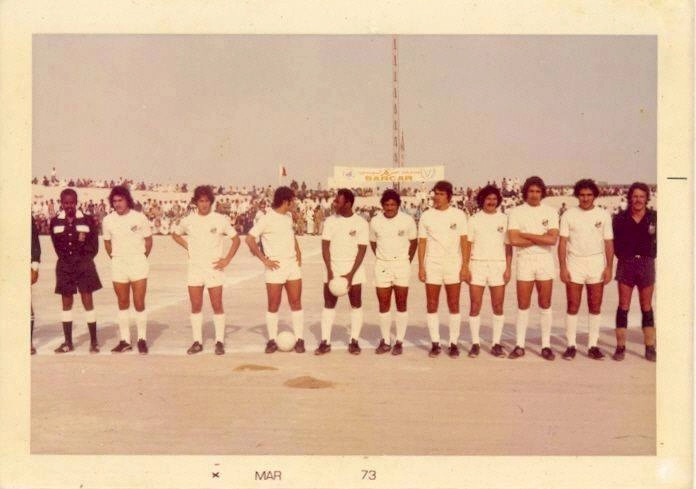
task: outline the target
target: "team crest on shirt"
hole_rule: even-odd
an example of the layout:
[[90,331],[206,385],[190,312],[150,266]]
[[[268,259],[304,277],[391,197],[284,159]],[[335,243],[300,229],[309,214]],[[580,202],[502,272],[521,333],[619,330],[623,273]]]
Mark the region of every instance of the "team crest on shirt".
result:
[[403,237],[405,234],[405,230],[399,230],[398,232],[398,236]]
[[453,230],[457,229],[457,223],[453,223],[452,224],[451,223],[449,227],[452,231]]
[[649,234],[654,235],[656,232],[656,226],[654,223],[650,223],[648,229]]
[[503,233],[504,232],[504,228],[503,226],[499,226],[497,229],[497,230],[499,233]]
[[357,231],[353,229],[353,230],[350,231],[349,234],[351,237],[355,237],[357,235]]
[[544,227],[548,227],[549,221],[548,219],[544,219],[543,221],[542,219],[542,224]]
[[596,221],[594,225],[595,227],[599,229],[601,227],[602,223],[601,221]]
[[216,227],[212,227],[210,230],[210,233],[213,234],[217,233],[217,229]]
[[139,226],[138,225],[135,225],[131,226],[130,230],[133,232],[137,232],[139,230]]

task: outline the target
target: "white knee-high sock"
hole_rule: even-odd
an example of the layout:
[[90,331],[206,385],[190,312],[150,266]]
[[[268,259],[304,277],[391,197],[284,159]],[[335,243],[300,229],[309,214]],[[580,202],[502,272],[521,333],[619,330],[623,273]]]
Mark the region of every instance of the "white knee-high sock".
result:
[[323,308],[321,315],[321,337],[322,341],[326,341],[327,343],[331,343],[331,336],[332,328],[335,318],[336,313],[335,309]]
[[198,342],[202,344],[202,328],[203,318],[202,313],[190,313],[190,320],[192,328],[192,334],[194,342]]
[[390,336],[391,322],[392,320],[391,315],[391,310],[383,313],[379,313],[379,324],[381,335],[383,340],[388,344],[390,343]]
[[451,314],[450,312],[449,319],[449,326],[450,340],[450,344],[457,344],[459,339],[461,327],[461,314]]
[[350,313],[351,331],[351,339],[355,339],[357,341],[359,338],[360,334],[363,324],[363,312],[362,307],[358,308],[352,308]]
[[402,342],[404,341],[408,320],[408,311],[401,312],[397,311],[395,314],[396,332],[396,340]]
[[529,315],[529,309],[525,310],[518,309],[518,312],[516,322],[516,346],[521,346],[519,347],[524,348],[525,344],[526,331],[528,323]]
[[439,318],[438,313],[428,313],[426,321],[427,321],[427,325],[430,335],[432,342],[436,343],[440,343],[439,324]]
[[120,338],[121,341],[130,342],[130,337],[129,314],[129,310],[118,310],[118,322]]
[[497,315],[493,314],[493,334],[492,338],[493,344],[500,344],[504,325],[504,321],[505,315]]
[[296,339],[303,339],[304,329],[304,313],[302,309],[291,312],[291,318],[293,330]]
[[480,344],[480,316],[469,316],[469,322],[471,337],[471,344]]
[[541,338],[542,348],[550,348],[551,325],[552,323],[552,311],[549,307],[548,309],[541,309],[540,314]]
[[226,318],[224,313],[219,314],[213,314],[213,320],[215,332],[215,341],[218,342],[224,343],[225,337],[225,320]]
[[147,310],[141,311],[136,311],[136,325],[138,337],[139,341],[141,339],[146,340],[147,328]]
[[278,314],[266,311],[266,322],[269,340],[276,340],[278,332]]
[[576,339],[577,323],[578,319],[577,315],[566,314],[566,331],[567,347],[576,347]]
[[588,323],[588,347],[596,347],[598,342],[599,334],[600,330],[601,314],[589,314]]

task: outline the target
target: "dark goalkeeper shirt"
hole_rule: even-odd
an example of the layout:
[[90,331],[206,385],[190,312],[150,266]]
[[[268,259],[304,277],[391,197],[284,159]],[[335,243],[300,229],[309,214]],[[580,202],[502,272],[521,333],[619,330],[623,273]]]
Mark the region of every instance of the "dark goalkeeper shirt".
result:
[[625,211],[622,211],[613,218],[613,226],[615,255],[620,259],[626,259],[638,256],[655,258],[657,249],[657,215],[656,211],[648,209],[642,219],[638,223],[631,217],[630,208]]

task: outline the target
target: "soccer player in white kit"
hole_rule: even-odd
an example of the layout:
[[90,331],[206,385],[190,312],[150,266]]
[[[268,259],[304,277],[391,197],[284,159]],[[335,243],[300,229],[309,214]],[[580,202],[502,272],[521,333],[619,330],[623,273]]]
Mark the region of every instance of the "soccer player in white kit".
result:
[[433,207],[424,212],[418,225],[418,244],[419,280],[425,283],[427,308],[427,324],[432,343],[429,356],[434,357],[441,353],[438,310],[440,290],[444,283],[449,313],[449,329],[450,337],[448,353],[452,359],[459,356],[458,340],[461,326],[460,299],[461,282],[468,276],[469,249],[467,237],[467,218],[463,211],[450,205],[453,192],[452,183],[445,181],[438,181],[433,188]]
[[[401,200],[398,192],[393,189],[386,189],[380,200],[384,212],[374,216],[369,224],[370,238],[370,245],[376,257],[375,268],[375,280],[376,292],[379,304],[379,324],[382,337],[376,351],[377,355],[392,351],[393,356],[401,354],[408,320],[407,303],[411,264],[417,248],[417,229],[414,219],[409,215],[400,211]],[[390,343],[391,315],[390,309],[393,290],[397,309],[395,320],[396,324],[396,341],[392,350]]]
[[[304,317],[301,302],[302,281],[301,276],[301,251],[293,229],[292,212],[295,202],[295,195],[292,189],[284,186],[277,188],[274,194],[271,210],[261,217],[248,233],[246,242],[252,254],[261,260],[265,267],[265,278],[268,300],[266,319],[269,338],[265,350],[269,354],[278,350],[276,340],[278,332],[278,312],[282,296],[282,291],[285,287],[290,308],[293,331],[296,338],[294,349],[296,353],[304,353],[305,349],[303,336],[304,324]],[[263,251],[256,242],[261,239]]]
[[147,314],[145,308],[145,298],[149,268],[148,257],[151,251],[153,242],[150,224],[145,215],[133,209],[134,203],[129,190],[123,186],[115,186],[110,192],[109,201],[114,211],[105,217],[102,224],[102,229],[105,249],[111,259],[112,279],[119,309],[118,319],[120,343],[110,351],[117,353],[132,350],[129,342],[130,336],[129,321],[130,294],[132,290],[133,303],[136,312],[137,342],[139,354],[148,354],[148,348],[146,338]]
[[353,213],[354,195],[348,188],[340,188],[333,202],[335,214],[326,219],[322,235],[323,281],[324,306],[321,317],[321,343],[315,351],[316,356],[331,352],[331,332],[335,316],[335,308],[338,298],[331,293],[328,284],[335,276],[344,276],[348,281],[348,296],[351,307],[350,319],[351,327],[348,352],[357,356],[361,351],[358,340],[363,324],[363,315],[361,297],[361,286],[366,280],[363,262],[369,239],[369,226],[366,220],[357,214]]
[[516,324],[516,346],[507,358],[515,359],[524,355],[525,338],[532,292],[536,286],[539,309],[541,309],[541,339],[542,347],[541,354],[544,359],[551,361],[556,358],[550,347],[550,339],[552,319],[551,300],[553,279],[555,275],[555,268],[553,260],[553,249],[558,239],[559,217],[557,211],[541,202],[546,195],[546,186],[539,176],[531,176],[524,182],[522,193],[525,203],[512,209],[509,214],[508,227],[509,238],[512,245],[517,248],[517,292],[518,312]]
[[584,284],[587,289],[587,299],[589,315],[588,322],[588,357],[597,360],[602,360],[604,355],[597,346],[600,331],[601,309],[604,286],[611,281],[614,252],[612,221],[608,212],[594,205],[594,201],[599,194],[599,189],[592,179],[581,179],[574,185],[574,196],[579,200],[579,206],[569,209],[562,215],[560,223],[560,237],[558,251],[561,281],[566,285],[567,304],[566,325],[567,349],[562,355],[563,359],[572,360],[576,353],[576,340],[577,319]]
[[503,309],[505,288],[511,277],[512,246],[510,244],[507,231],[507,216],[498,210],[502,200],[501,192],[494,185],[487,185],[478,192],[476,199],[480,211],[469,218],[468,223],[467,237],[471,247],[469,267],[470,273],[466,280],[469,284],[470,307],[469,322],[472,341],[469,357],[476,357],[480,352],[479,332],[480,328],[480,313],[485,286],[489,288],[493,313],[492,354],[497,357],[505,356],[501,341],[504,319]]
[[[194,342],[186,352],[193,355],[203,350],[202,323],[203,288],[207,287],[214,316],[213,320],[215,332],[215,354],[220,355],[224,354],[225,317],[222,300],[225,267],[229,264],[240,246],[240,239],[226,215],[211,211],[215,198],[210,186],[199,186],[194,189],[192,201],[196,206],[198,212],[187,215],[173,231],[172,239],[188,251],[188,266],[187,281],[191,307],[190,319]],[[227,253],[223,253],[225,241],[222,236],[228,236],[231,240]],[[187,235],[188,241],[181,236]]]

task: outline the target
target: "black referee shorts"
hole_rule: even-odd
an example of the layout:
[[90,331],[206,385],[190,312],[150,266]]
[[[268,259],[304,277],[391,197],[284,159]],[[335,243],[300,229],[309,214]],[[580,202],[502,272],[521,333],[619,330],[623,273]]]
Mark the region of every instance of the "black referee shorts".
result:
[[655,268],[655,259],[651,257],[641,256],[619,259],[616,271],[616,280],[631,287],[636,286],[640,288],[644,288],[654,284],[656,275]]
[[75,294],[79,290],[80,293],[92,292],[101,289],[102,285],[100,280],[93,260],[89,258],[78,258],[80,259],[70,260],[59,259],[56,266],[56,283],[55,294],[70,295]]

